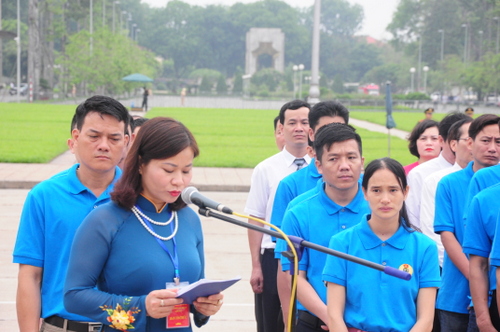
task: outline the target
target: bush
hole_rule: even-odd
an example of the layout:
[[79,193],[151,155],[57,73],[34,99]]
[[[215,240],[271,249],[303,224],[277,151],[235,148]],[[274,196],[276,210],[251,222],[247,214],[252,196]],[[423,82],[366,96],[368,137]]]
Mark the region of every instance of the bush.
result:
[[266,68],[259,71],[252,76],[251,81],[254,84],[258,86],[265,84],[268,87],[269,91],[274,92],[283,78],[283,74],[275,70],[270,68]]

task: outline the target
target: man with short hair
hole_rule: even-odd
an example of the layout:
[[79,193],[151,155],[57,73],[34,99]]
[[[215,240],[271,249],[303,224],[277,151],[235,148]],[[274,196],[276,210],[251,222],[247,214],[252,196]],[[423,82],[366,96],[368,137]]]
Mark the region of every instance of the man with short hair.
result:
[[[301,168],[306,167],[312,159],[307,154],[309,124],[308,117],[310,105],[302,100],[295,100],[284,104],[280,111],[279,117],[285,142],[283,150],[258,164],[253,171],[250,190],[245,209],[246,214],[263,220],[270,221],[275,194],[279,181],[287,175]],[[275,244],[269,235],[264,235],[258,231],[249,230],[248,234],[252,265],[252,271],[250,282],[255,295],[255,309],[258,331],[271,332],[283,330],[283,323],[280,314],[281,308],[276,285],[277,261],[274,257],[274,250]],[[249,223],[259,226],[263,225],[249,218]]]
[[[500,131],[492,125],[490,130],[477,136],[478,148],[488,153],[482,164],[488,164],[496,165],[477,171],[472,178],[466,198],[472,200],[464,202],[464,221],[465,227],[463,245],[463,252],[469,256],[469,283],[477,326],[481,331],[500,330],[500,320],[496,298],[496,277],[494,269],[490,269],[489,260],[499,211],[498,204],[498,197],[499,193],[498,186],[492,177],[498,169],[498,162],[500,151]],[[489,178],[493,181],[483,183],[482,181]],[[473,184],[475,178],[481,180]],[[489,302],[489,294],[493,294]],[[474,196],[476,189],[478,193]]]
[[[91,323],[88,318],[67,312],[63,303],[63,289],[72,241],[76,230],[88,213],[96,207],[109,201],[112,188],[121,173],[117,165],[124,152],[129,139],[127,129],[130,119],[127,109],[119,102],[111,98],[103,96],[93,96],[78,106],[75,115],[75,127],[72,131],[73,148],[79,159],[79,163],[34,187],[28,195],[24,205],[13,255],[13,263],[19,263],[18,287],[16,304],[20,332],[51,331],[98,331],[101,324]],[[44,320],[40,330],[40,317]]]
[[465,140],[468,149],[472,154],[472,161],[464,168],[442,178],[437,187],[434,224],[434,231],[440,235],[445,249],[443,268],[442,284],[439,291],[436,306],[438,310],[441,326],[444,331],[468,331],[468,326],[476,326],[475,319],[469,315],[470,296],[469,285],[469,261],[462,248],[464,237],[463,212],[468,203],[466,199],[467,192],[465,191],[474,173],[480,169],[498,164],[500,157],[500,148],[495,148],[494,144],[486,145],[482,143],[485,136],[491,136],[500,137],[500,131],[498,125],[498,116],[491,114],[485,114],[474,120],[470,125],[467,135],[458,138],[458,144]]
[[[271,219],[271,223],[277,227],[281,227],[283,217],[288,205],[294,198],[307,191],[313,188],[321,178],[321,174],[319,174],[313,158],[308,166],[287,176],[279,183],[274,201]],[[309,140],[313,142],[317,131],[323,126],[330,123],[342,123],[347,124],[349,119],[349,111],[341,103],[334,101],[323,101],[314,105],[309,113]],[[290,288],[289,283],[290,279],[287,272],[282,272],[280,262],[278,262],[278,290],[282,307],[285,326],[289,310]],[[274,253],[277,259],[281,259],[281,253]]]
[[[331,123],[320,128],[315,137],[314,146],[316,154],[316,166],[323,179],[322,185],[311,189],[315,192],[286,211],[281,228],[285,234],[299,237],[306,241],[327,247],[332,236],[359,223],[363,215],[370,212],[368,204],[365,200],[359,181],[363,167],[362,145],[360,136],[348,125],[337,123]],[[297,280],[298,314],[296,332],[315,331],[322,331],[328,322],[326,303],[326,289],[322,280],[322,273],[326,258],[326,254],[305,247],[299,265],[299,275]],[[276,251],[281,252],[288,250],[285,240],[278,240]],[[290,262],[282,260],[283,271],[288,271],[291,267]]]

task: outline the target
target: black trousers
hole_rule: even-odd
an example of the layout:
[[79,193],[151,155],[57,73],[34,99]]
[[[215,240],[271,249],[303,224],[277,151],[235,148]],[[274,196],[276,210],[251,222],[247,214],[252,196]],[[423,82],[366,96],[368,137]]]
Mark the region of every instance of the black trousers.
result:
[[322,332],[326,331],[321,328],[322,325],[326,325],[323,321],[318,318],[310,313],[306,311],[299,310],[298,312],[298,316],[296,328],[296,332]]
[[284,330],[284,326],[281,311],[281,306],[277,289],[277,275],[278,261],[274,257],[274,249],[266,249],[261,256],[261,266],[263,274],[264,283],[263,284],[263,292],[260,294],[255,294],[255,313],[258,332],[280,332]]

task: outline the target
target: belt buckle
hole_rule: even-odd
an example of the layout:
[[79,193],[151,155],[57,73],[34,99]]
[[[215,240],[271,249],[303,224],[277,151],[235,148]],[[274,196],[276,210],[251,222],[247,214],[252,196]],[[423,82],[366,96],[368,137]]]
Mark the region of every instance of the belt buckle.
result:
[[102,326],[102,324],[101,323],[89,322],[88,323],[88,332],[93,332],[100,331]]

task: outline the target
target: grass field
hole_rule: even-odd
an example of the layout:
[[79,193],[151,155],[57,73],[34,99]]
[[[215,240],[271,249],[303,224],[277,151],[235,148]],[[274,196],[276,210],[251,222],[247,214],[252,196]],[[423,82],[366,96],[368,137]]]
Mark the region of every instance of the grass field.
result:
[[[195,166],[216,167],[253,167],[259,162],[277,152],[273,134],[273,119],[277,114],[277,110],[206,109],[184,108],[156,108],[147,114],[149,118],[156,116],[169,116],[180,120],[192,131],[200,146],[201,153],[195,162]],[[69,127],[76,105],[63,105],[0,103],[0,115],[3,120],[0,125],[0,162],[23,163],[46,163],[66,150],[66,141],[70,135]],[[364,154],[367,162],[374,159],[387,156],[388,135],[357,129],[363,140]],[[391,156],[405,165],[416,159],[408,153],[406,141],[391,137]],[[366,119],[375,114],[384,112],[352,112],[352,117]]]
[[[396,128],[404,131],[411,132],[414,127],[419,121],[425,117],[422,112],[409,112],[393,111],[393,117],[396,124]],[[386,126],[386,112],[384,111],[367,112],[359,111],[355,110],[350,112],[350,116],[353,118],[379,124]],[[440,121],[446,114],[444,113],[433,113],[433,120]]]

